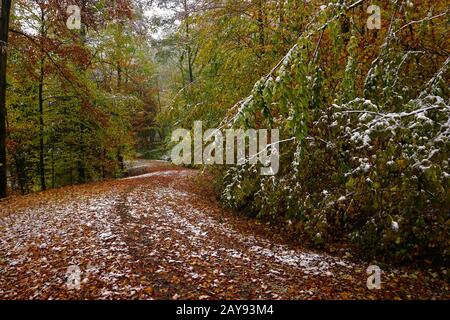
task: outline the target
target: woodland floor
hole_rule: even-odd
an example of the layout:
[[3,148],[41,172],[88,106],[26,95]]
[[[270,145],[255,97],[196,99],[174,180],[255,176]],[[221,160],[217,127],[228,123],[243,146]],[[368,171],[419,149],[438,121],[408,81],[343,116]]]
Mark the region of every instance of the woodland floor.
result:
[[[174,167],[164,162],[144,162],[136,169],[141,175],[130,178],[64,188],[27,196],[13,197],[0,202],[0,299],[406,299],[425,298],[450,299],[448,283],[424,271],[391,269],[382,272],[382,290],[368,290],[366,286],[368,264],[331,255],[307,250],[287,240],[268,226],[223,209],[217,201],[209,180],[197,171]],[[69,290],[66,285],[67,268],[75,264],[81,269],[81,289]]]

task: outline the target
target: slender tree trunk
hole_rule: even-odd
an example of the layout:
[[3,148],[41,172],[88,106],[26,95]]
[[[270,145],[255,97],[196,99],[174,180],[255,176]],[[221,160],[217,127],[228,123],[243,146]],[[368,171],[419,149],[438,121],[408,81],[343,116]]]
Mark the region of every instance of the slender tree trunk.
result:
[[186,86],[186,80],[185,71],[185,67],[183,59],[183,57],[180,57],[178,61],[179,63],[178,67],[179,67],[181,75],[182,83],[182,88],[185,88]]
[[45,147],[44,142],[44,114],[43,103],[44,69],[44,62],[42,57],[40,64],[39,90],[39,95],[38,99],[39,103],[39,146],[40,144],[39,153],[39,164],[40,178],[41,190],[46,190],[45,169],[44,151]]
[[158,112],[162,112],[162,107],[160,94],[161,90],[159,78],[158,74],[156,77],[157,87],[157,94],[158,108]]
[[79,126],[80,132],[80,143],[79,147],[80,157],[77,162],[78,180],[79,183],[84,183],[87,181],[86,174],[86,163],[85,159],[86,155],[84,135],[85,127],[83,122],[80,122],[80,128]]
[[45,61],[44,56],[44,47],[43,38],[45,35],[45,13],[43,8],[41,8],[41,32],[40,51],[41,57],[40,62],[39,85],[38,99],[39,109],[39,164],[40,178],[41,190],[46,190],[45,167],[44,151],[45,147],[44,142],[44,108],[43,104],[44,80],[44,65]]
[[[119,166],[121,176],[122,175],[124,171],[124,159],[122,153],[122,145],[119,145],[117,149],[117,159]],[[121,93],[122,81],[122,68],[120,64],[120,60],[117,63],[117,91]],[[118,26],[118,30],[119,34],[122,33],[123,27],[121,23],[119,23]]]
[[121,89],[122,77],[122,69],[120,65],[120,63],[118,63],[117,66],[117,89],[119,93]]
[[106,150],[107,149],[103,148],[102,155],[102,177],[104,181],[106,178],[106,170],[105,166],[106,158]]
[[0,47],[1,51],[0,58],[0,198],[3,198],[7,196],[7,179],[6,146],[6,95],[6,90],[7,54],[8,36],[11,5],[11,0],[2,0],[1,11],[0,36]]
[[194,82],[193,69],[193,65],[192,50],[190,42],[190,33],[189,14],[189,10],[187,2],[187,0],[183,0],[183,4],[185,15],[185,22],[186,42],[186,46],[188,65],[189,83],[193,83]]
[[125,171],[124,158],[122,154],[122,147],[119,147],[117,151],[117,160],[119,164],[120,173],[123,174]]
[[284,0],[280,0],[278,3],[278,9],[279,17],[278,26],[281,31],[283,30],[284,22]]
[[[78,183],[84,183],[87,181],[86,170],[86,158],[85,135],[85,127],[84,120],[85,118],[82,111],[80,114],[80,122],[79,126],[80,134],[79,153],[79,158],[77,162]],[[80,43],[83,48],[86,43],[87,29],[86,25],[82,22],[80,33]],[[86,8],[86,1],[84,0],[81,3],[81,9],[83,13]],[[82,72],[84,73],[86,70],[83,69]]]
[[258,0],[258,6],[257,21],[259,32],[259,43],[260,59],[265,53],[266,40],[265,37],[265,29],[264,31],[265,25],[265,14],[263,4],[263,0]]
[[51,159],[51,179],[52,187],[54,190],[55,186],[55,166],[54,153],[54,149],[52,146]]
[[23,176],[23,168],[18,156],[15,153],[13,157],[14,159],[16,169],[17,179],[21,192],[22,195],[26,194],[25,193],[24,180],[25,180]]

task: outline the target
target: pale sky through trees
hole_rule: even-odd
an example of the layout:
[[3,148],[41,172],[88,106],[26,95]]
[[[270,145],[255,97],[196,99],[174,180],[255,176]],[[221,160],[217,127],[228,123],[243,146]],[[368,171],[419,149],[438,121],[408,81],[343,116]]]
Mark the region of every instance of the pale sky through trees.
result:
[[[162,7],[157,5],[157,3],[153,3],[150,8],[150,9],[145,11],[146,16],[148,16],[151,20],[155,20],[160,21],[167,20],[171,18],[175,12],[174,10],[167,8]],[[152,29],[150,33],[153,38],[157,39],[161,39],[169,34],[179,25],[179,21],[177,19],[174,24],[170,25],[170,24],[163,23],[159,25],[155,24],[152,25]]]

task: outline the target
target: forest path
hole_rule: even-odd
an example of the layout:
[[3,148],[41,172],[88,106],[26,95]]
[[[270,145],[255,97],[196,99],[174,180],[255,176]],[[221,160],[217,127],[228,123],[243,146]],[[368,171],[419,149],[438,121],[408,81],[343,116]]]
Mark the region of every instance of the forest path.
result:
[[[0,203],[0,299],[210,299],[320,299],[448,297],[446,284],[436,280],[424,280],[420,274],[413,279],[397,271],[383,272],[382,277],[382,290],[368,290],[366,285],[368,265],[306,250],[285,240],[269,227],[254,220],[240,217],[221,208],[216,199],[209,179],[196,171],[175,167],[163,162],[150,162],[145,175],[81,186],[69,187],[28,196],[8,199]],[[81,271],[79,288],[68,289],[67,284],[68,270],[70,266]]]

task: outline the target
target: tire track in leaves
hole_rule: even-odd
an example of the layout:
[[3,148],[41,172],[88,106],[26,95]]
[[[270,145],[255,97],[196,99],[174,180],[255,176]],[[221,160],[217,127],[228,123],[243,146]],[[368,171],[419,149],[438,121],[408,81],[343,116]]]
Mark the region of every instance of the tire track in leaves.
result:
[[183,190],[178,187],[182,180],[192,180],[198,173],[187,171],[182,171],[158,173],[139,178],[142,183],[128,193],[127,197],[121,201],[119,212],[128,231],[127,242],[135,259],[141,262],[141,273],[153,281],[154,292],[157,297],[170,298],[233,298],[256,299],[291,298],[309,298],[318,292],[307,283],[313,280],[327,281],[333,274],[331,270],[336,268],[345,269],[352,268],[351,264],[332,257],[304,251],[297,252],[286,247],[254,235],[243,235],[234,229],[228,221],[219,221],[211,213],[210,203],[205,201],[200,194]]

